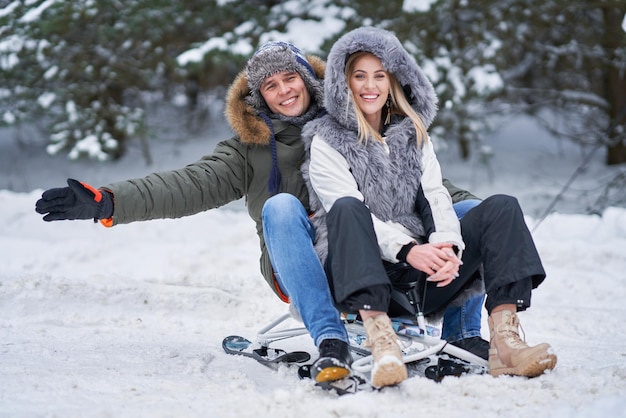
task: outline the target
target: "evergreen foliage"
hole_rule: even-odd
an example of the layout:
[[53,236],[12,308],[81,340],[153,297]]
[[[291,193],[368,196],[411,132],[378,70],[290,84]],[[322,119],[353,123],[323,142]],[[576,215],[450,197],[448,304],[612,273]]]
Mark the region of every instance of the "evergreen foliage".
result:
[[116,159],[124,154],[128,139],[145,135],[150,127],[146,125],[145,112],[150,103],[173,103],[183,96],[187,112],[197,111],[200,94],[226,87],[259,43],[305,29],[315,34],[301,47],[307,52],[324,56],[334,41],[344,32],[362,25],[376,25],[394,31],[431,78],[440,100],[440,112],[430,132],[441,144],[457,142],[463,159],[480,149],[480,140],[490,128],[493,117],[508,112],[526,112],[543,121],[549,131],[582,144],[607,148],[607,164],[626,163],[626,3],[622,0],[387,0],[317,0],[303,1],[183,0],[174,2],[163,0],[17,0],[0,2],[0,125],[35,124],[50,137],[50,153],[67,152],[70,158]]

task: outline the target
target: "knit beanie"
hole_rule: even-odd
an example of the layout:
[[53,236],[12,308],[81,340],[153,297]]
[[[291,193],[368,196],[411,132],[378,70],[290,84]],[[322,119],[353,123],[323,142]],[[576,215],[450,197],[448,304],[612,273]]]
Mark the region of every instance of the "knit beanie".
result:
[[[270,41],[261,46],[249,60],[246,66],[246,76],[250,93],[245,99],[247,104],[251,106],[269,127],[271,133],[270,142],[270,148],[272,156],[272,168],[268,184],[268,190],[272,195],[280,192],[281,176],[278,166],[275,135],[271,118],[285,120],[296,125],[300,126],[317,116],[323,103],[323,82],[316,77],[315,71],[302,52],[294,44],[278,41]],[[268,77],[283,71],[297,71],[302,78],[311,98],[311,105],[304,115],[295,117],[273,114],[267,105],[260,92],[261,83]]]

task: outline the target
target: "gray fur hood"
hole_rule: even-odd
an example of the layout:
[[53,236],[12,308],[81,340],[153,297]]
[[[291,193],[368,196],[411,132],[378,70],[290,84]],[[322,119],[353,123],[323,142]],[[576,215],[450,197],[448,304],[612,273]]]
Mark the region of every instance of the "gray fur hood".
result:
[[348,56],[356,52],[363,51],[369,52],[379,58],[385,70],[394,74],[402,86],[409,102],[417,113],[423,117],[426,128],[431,124],[437,113],[437,98],[432,85],[414,59],[391,32],[382,29],[371,27],[361,27],[345,34],[332,47],[327,60],[325,73],[324,94],[325,98],[324,103],[326,109],[340,124],[349,129],[356,130],[356,120],[353,108],[348,105],[348,87],[345,77],[345,66]]

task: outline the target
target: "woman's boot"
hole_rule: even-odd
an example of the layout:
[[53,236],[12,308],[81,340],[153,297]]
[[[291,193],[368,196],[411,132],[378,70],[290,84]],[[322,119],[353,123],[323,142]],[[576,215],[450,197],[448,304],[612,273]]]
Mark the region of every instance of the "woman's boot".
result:
[[369,318],[364,321],[364,325],[367,335],[373,358],[373,366],[371,372],[371,379],[373,386],[378,387],[388,386],[397,384],[408,378],[407,370],[402,358],[402,352],[390,320],[386,314],[381,314],[375,317]]
[[519,331],[520,325],[516,313],[508,310],[503,310],[491,314],[488,319],[490,334],[489,367],[491,375],[495,377],[504,374],[531,377],[539,376],[546,370],[552,370],[556,365],[557,359],[549,344],[543,343],[532,347],[520,338]]

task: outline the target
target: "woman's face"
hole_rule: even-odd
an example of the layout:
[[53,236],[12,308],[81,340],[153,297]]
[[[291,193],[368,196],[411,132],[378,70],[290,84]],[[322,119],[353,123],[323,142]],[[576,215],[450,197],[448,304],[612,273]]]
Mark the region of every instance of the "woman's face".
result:
[[357,106],[363,113],[366,119],[374,129],[380,130],[382,109],[386,102],[390,91],[390,82],[389,77],[378,58],[371,54],[365,54],[357,59],[354,64],[354,68],[349,78],[349,87],[353,94],[354,99]]
[[310,95],[302,78],[298,72],[284,71],[265,78],[260,87],[260,92],[265,101],[272,112],[286,116],[295,117],[303,115],[309,107],[311,100]]

